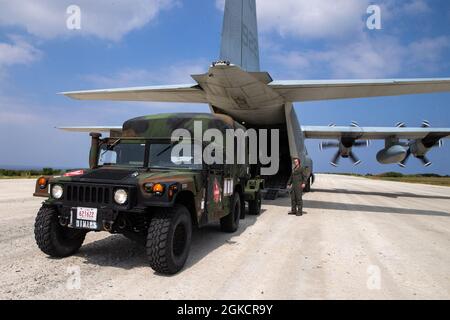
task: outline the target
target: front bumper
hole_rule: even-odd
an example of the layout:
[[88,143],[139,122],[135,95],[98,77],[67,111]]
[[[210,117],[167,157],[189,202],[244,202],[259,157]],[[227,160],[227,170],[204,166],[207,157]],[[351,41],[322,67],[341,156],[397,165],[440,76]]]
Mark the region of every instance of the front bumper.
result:
[[[139,212],[143,210],[136,207],[137,189],[135,186],[98,184],[86,183],[60,183],[64,190],[62,199],[58,200],[50,199],[48,203],[55,207],[59,214],[60,224],[71,228],[80,229],[87,229],[95,231],[112,231],[112,227],[118,216],[122,212]],[[94,225],[93,223],[80,225],[76,219],[76,212],[77,208],[92,208],[97,210],[97,220]],[[122,205],[116,204],[114,200],[114,192],[118,189],[123,189],[127,191],[128,195],[128,200],[126,204]]]
[[93,231],[106,231],[113,232],[114,224],[117,220],[119,213],[120,212],[105,208],[101,209],[97,209],[97,217],[96,221],[81,221],[76,219],[77,207],[61,206],[57,208],[59,215],[59,221],[62,226],[64,226],[75,229],[87,229]]

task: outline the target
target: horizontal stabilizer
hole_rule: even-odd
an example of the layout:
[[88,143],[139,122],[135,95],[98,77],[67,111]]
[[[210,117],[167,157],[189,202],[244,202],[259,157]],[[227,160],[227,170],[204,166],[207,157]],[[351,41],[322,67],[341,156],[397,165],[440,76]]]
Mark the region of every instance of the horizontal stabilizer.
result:
[[207,103],[206,96],[203,90],[197,85],[176,85],[172,86],[157,86],[143,87],[125,88],[113,89],[97,90],[83,91],[65,92],[60,94],[79,100],[100,100],[123,101],[144,101],[190,103]]
[[450,78],[444,78],[442,79],[413,79],[391,80],[326,80],[312,81],[308,80],[302,81],[274,81],[268,85],[288,101],[296,102],[341,99],[403,95],[445,92],[450,92]]

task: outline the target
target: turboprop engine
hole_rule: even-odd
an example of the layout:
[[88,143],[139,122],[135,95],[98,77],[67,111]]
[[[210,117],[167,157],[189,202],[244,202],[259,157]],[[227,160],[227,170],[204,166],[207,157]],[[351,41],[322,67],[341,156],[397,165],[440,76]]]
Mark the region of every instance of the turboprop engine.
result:
[[[322,151],[326,149],[333,148],[338,149],[330,163],[333,167],[338,167],[341,158],[347,159],[348,158],[352,161],[355,166],[357,166],[363,162],[358,158],[353,150],[355,148],[365,147],[369,147],[371,141],[356,141],[359,140],[355,137],[340,137],[342,138],[335,142],[321,142],[319,145],[320,150]],[[357,122],[353,121],[350,125],[355,128],[361,128]],[[335,124],[330,124],[329,127],[335,127]]]
[[[401,167],[405,168],[407,162],[412,155],[421,161],[426,168],[432,165],[432,162],[428,159],[427,155],[430,150],[436,147],[441,148],[442,146],[442,141],[440,136],[429,136],[425,138],[417,140],[411,140],[405,145],[406,149],[406,154],[403,160],[398,163]],[[430,128],[430,122],[426,120],[422,122],[422,128]],[[400,123],[399,126],[405,127],[404,123]]]

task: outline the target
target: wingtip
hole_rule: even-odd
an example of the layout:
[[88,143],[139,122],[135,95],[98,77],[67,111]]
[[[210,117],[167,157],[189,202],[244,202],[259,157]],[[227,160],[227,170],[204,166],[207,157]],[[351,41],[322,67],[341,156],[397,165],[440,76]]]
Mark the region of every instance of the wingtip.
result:
[[75,98],[71,95],[76,94],[73,92],[59,92],[55,95],[69,97],[71,98]]

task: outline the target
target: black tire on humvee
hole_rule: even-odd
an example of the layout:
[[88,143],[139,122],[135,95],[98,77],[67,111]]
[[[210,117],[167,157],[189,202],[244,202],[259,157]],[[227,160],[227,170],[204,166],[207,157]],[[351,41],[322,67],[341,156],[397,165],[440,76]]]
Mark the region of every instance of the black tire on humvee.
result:
[[231,212],[220,220],[221,230],[224,232],[229,233],[233,233],[237,231],[239,227],[239,223],[241,216],[241,212],[242,208],[241,204],[240,195],[238,192],[235,192],[232,199],[231,204]]
[[255,194],[255,200],[249,201],[249,215],[259,215],[261,212],[262,198],[261,191],[260,191]]
[[173,208],[161,209],[161,211],[155,214],[150,223],[148,230],[146,245],[146,251],[149,262],[152,269],[159,273],[172,275],[180,271],[184,266],[188,256],[190,248],[192,236],[192,223],[190,214],[187,208],[181,205],[175,205]]
[[70,256],[76,253],[80,248],[84,242],[87,231],[77,230],[71,229],[60,225],[57,212],[53,207],[43,206],[39,211],[36,218],[34,231],[36,242],[41,251],[50,256],[56,258],[62,258]]

